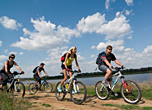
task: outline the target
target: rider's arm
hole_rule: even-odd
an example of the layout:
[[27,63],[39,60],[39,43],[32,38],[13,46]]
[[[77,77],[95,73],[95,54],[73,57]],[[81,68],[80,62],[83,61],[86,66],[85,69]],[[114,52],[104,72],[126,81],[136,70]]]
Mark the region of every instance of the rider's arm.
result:
[[67,64],[66,64],[69,54],[70,53],[67,53],[65,59],[64,63],[66,70],[67,68]]
[[118,64],[119,66],[123,66],[116,58],[115,63]]
[[41,79],[43,77],[40,75],[40,71],[38,69],[38,75]]
[[43,70],[46,75],[49,76],[45,70]]
[[105,62],[107,66],[112,68],[112,66],[107,59],[103,61]]
[[22,69],[18,66],[16,62],[14,62],[14,64],[18,70],[22,72]]
[[76,54],[75,61],[76,65],[78,69],[79,70],[80,70],[77,59],[77,55]]
[[7,67],[8,65],[8,61],[6,61],[5,64],[5,71],[7,74],[8,70],[7,68],[9,67]]

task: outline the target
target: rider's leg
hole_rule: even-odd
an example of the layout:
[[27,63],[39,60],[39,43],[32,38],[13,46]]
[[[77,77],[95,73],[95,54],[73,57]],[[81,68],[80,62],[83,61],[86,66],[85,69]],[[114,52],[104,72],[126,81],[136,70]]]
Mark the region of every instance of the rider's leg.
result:
[[66,69],[64,69],[62,70],[64,75],[64,79],[63,79],[60,84],[62,87],[63,84],[68,78]]
[[108,68],[106,72],[105,79],[104,77],[103,83],[106,87],[108,85],[104,84],[108,81],[107,80],[111,74],[113,72]]

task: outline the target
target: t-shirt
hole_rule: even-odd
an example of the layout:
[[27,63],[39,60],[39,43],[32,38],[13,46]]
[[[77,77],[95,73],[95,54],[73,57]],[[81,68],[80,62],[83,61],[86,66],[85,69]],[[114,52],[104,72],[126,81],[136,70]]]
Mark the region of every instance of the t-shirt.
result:
[[34,75],[38,75],[38,70],[40,73],[43,69],[44,72],[44,68],[39,66],[38,65],[38,69],[37,67],[35,74],[34,72]]
[[102,52],[101,54],[102,64],[108,66],[104,61],[104,60],[108,60],[109,64],[111,61],[115,61],[116,59],[115,55],[111,53],[111,54],[108,55],[106,52]]

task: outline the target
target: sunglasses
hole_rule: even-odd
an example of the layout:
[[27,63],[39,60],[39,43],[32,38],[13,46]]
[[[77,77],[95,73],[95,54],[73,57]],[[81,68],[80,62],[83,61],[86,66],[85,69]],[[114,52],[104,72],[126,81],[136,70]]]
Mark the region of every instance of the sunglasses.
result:
[[16,57],[9,57],[14,59]]
[[113,49],[109,49],[107,50],[111,50]]

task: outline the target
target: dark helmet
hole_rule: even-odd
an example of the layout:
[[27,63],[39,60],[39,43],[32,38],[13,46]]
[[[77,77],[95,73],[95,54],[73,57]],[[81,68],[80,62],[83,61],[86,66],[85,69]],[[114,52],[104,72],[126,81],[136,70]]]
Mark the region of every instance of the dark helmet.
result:
[[46,65],[43,63],[39,64],[42,65]]

